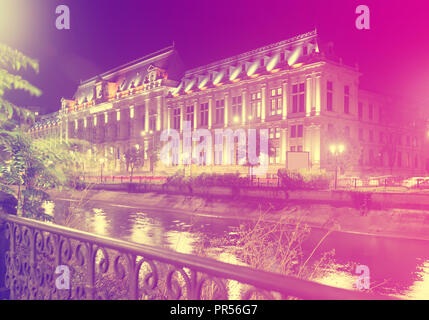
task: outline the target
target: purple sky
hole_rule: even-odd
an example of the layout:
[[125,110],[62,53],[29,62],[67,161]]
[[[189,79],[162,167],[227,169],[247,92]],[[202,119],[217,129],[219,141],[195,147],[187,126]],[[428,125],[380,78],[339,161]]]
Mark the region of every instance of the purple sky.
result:
[[[429,86],[429,1],[340,0],[336,1],[322,0],[293,1],[219,0],[214,1],[112,0],[0,0],[0,41],[8,44],[39,60],[41,69],[37,76],[31,73],[24,75],[44,91],[41,98],[31,98],[24,94],[12,94],[9,99],[22,105],[41,105],[46,112],[58,110],[61,97],[71,98],[79,82],[88,78],[167,46],[174,41],[187,67],[191,68],[291,37],[317,28],[322,41],[334,41],[336,53],[343,58],[345,63],[353,65],[358,62],[363,76],[360,83],[363,88],[411,98],[421,101],[425,100]],[[371,30],[362,31],[355,29],[355,7],[360,4],[368,5],[371,11]],[[55,29],[55,7],[61,4],[69,5],[71,13],[71,30],[65,31]]]

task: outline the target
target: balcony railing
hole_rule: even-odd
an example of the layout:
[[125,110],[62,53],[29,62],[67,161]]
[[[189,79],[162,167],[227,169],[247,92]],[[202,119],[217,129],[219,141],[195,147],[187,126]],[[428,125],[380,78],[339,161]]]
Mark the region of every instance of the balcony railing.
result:
[[[305,299],[386,299],[386,297],[332,287],[292,277],[256,270],[249,267],[233,265],[202,257],[179,253],[156,247],[133,243],[96,235],[60,226],[9,215],[0,215],[0,232],[7,236],[1,240],[6,250],[1,251],[2,245],[0,241],[0,255],[5,255],[5,284],[10,292],[10,299],[193,299],[249,299],[253,298],[276,299],[298,298]],[[56,274],[59,265],[64,273]]]

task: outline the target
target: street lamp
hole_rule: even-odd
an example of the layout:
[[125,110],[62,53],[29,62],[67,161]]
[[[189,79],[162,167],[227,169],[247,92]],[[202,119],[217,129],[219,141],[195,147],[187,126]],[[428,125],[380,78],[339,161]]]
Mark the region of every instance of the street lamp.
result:
[[[155,138],[154,131],[152,130],[148,131],[150,132],[142,131],[141,132],[141,136],[144,137],[146,136],[146,133],[150,134],[152,137],[152,145],[148,147],[148,149],[150,148],[154,148],[155,146]],[[150,160],[150,165],[152,169],[152,161],[151,157],[148,156],[149,160]],[[148,153],[150,154],[149,151]]]
[[335,176],[334,185],[334,189],[337,189],[338,171],[338,156],[343,153],[345,148],[343,144],[337,144],[339,145],[334,144],[330,146],[330,151],[335,157]]

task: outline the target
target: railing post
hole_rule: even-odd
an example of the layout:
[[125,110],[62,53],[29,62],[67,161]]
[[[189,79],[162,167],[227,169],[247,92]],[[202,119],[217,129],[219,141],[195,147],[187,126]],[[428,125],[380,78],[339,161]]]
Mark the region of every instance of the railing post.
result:
[[8,289],[7,289],[5,284],[6,268],[5,258],[6,256],[6,251],[8,251],[10,246],[9,242],[6,238],[5,232],[6,230],[6,221],[0,218],[0,299],[9,299],[10,294]]

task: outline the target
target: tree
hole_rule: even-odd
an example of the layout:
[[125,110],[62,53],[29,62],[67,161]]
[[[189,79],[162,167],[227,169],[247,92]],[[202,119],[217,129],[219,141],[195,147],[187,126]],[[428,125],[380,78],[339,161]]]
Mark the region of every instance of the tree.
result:
[[28,57],[27,57],[20,52],[3,44],[0,44],[0,123],[4,123],[8,119],[12,119],[13,115],[20,118],[31,117],[34,119],[34,114],[26,109],[17,106],[4,98],[5,93],[10,90],[23,90],[35,96],[41,96],[41,91],[19,75],[14,74],[10,72],[18,72],[29,68],[34,70],[37,74],[39,70],[39,66],[37,61]]
[[[321,143],[321,146],[325,146],[325,150],[330,153],[330,146],[333,144],[340,144],[344,145],[344,150],[342,154],[338,156],[338,166],[341,172],[344,172],[356,169],[359,163],[359,159],[363,159],[363,149],[360,144],[357,140],[351,137],[350,132],[350,128],[346,133],[346,129],[340,129],[331,127],[333,128],[328,129],[327,135],[323,135]],[[332,166],[335,159],[331,158]]]
[[[37,96],[41,96],[41,91],[16,73],[26,69],[32,69],[37,73],[39,70],[38,62],[24,55],[20,52],[0,43],[0,189],[17,197],[18,203],[18,214],[22,214],[23,210],[27,208],[30,211],[37,207],[33,200],[37,198],[42,199],[46,198],[46,194],[37,189],[43,178],[47,178],[48,175],[41,175],[41,169],[43,166],[39,154],[35,153],[31,146],[30,140],[26,138],[20,127],[24,127],[28,119],[34,122],[34,114],[26,109],[19,107],[4,98],[6,92],[12,90],[22,90],[32,95]],[[11,185],[17,185],[16,195]],[[22,190],[22,186],[27,186],[23,189]]]
[[144,164],[144,157],[145,153],[144,152],[141,148],[131,147],[124,153],[127,169],[130,173],[130,181],[132,180],[133,174],[135,169],[143,166]]
[[150,166],[150,171],[153,176],[155,164],[159,159],[160,148],[160,144],[155,142],[156,137],[154,135],[153,138],[152,143],[149,147],[148,153],[148,157]]

